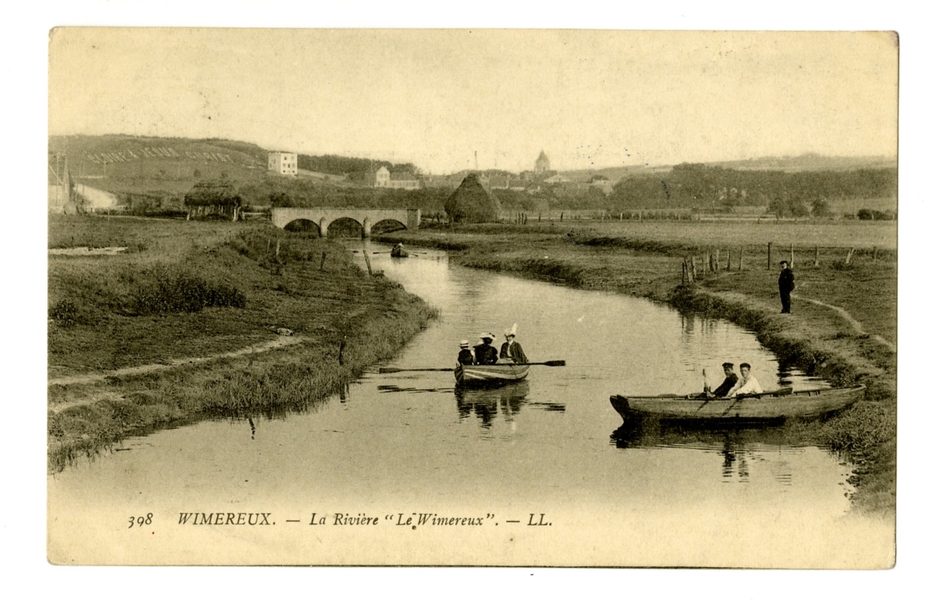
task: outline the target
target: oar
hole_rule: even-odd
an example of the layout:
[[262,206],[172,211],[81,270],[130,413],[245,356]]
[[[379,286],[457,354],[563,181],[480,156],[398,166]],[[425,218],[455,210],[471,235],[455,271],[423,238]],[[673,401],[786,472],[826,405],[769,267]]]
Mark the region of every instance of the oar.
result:
[[[379,373],[414,372],[450,372],[455,370],[455,368],[406,368],[380,367]],[[549,360],[551,361],[522,363],[497,363],[504,365],[508,364],[522,366],[550,366],[555,367],[562,366],[566,366],[566,360]],[[469,365],[472,366],[495,366],[493,365]]]

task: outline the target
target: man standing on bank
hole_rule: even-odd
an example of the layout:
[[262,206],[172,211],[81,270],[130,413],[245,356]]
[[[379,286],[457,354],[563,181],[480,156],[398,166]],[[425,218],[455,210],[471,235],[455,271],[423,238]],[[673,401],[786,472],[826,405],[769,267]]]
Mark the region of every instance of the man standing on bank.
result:
[[782,307],[781,313],[786,314],[790,314],[791,302],[790,294],[795,289],[794,276],[792,271],[789,267],[789,262],[782,260],[780,264],[782,268],[778,281]]

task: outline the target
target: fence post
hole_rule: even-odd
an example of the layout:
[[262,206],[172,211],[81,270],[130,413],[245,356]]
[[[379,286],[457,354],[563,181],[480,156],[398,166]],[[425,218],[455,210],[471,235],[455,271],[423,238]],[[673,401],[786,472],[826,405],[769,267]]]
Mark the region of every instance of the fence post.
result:
[[704,254],[702,258],[702,267],[701,274],[704,279],[705,279],[707,268],[708,258],[708,254]]
[[816,269],[819,265],[819,246],[817,245],[815,246],[814,265],[813,265]]
[[726,270],[731,272],[731,249],[727,249],[727,266]]
[[373,273],[369,256],[365,248],[363,251],[364,258],[367,268],[369,274],[372,275]]
[[278,258],[279,258],[280,248],[280,239],[278,239],[276,244],[276,248],[275,257]]
[[767,270],[771,270],[772,258],[772,242],[768,242],[767,264]]
[[794,245],[790,245],[790,249],[789,268],[794,268]]
[[717,248],[715,251],[714,258],[714,272],[718,273],[720,269],[720,249]]
[[739,261],[739,265],[738,270],[741,271],[743,270],[744,262],[744,246],[740,246]]
[[853,248],[854,247],[850,248],[845,261],[845,264],[849,265],[851,264],[851,260],[855,249]]

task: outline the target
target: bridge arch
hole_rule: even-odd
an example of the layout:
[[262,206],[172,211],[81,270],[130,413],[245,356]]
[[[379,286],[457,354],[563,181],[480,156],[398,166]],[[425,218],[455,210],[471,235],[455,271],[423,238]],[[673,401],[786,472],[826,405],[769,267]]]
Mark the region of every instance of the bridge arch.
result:
[[320,237],[326,237],[330,224],[340,219],[352,219],[361,225],[363,238],[371,235],[373,226],[383,222],[391,221],[397,223],[410,230],[418,228],[421,220],[420,209],[370,209],[348,208],[286,208],[282,207],[271,209],[271,220],[279,228],[286,228],[288,224],[300,220],[309,221],[318,224]]

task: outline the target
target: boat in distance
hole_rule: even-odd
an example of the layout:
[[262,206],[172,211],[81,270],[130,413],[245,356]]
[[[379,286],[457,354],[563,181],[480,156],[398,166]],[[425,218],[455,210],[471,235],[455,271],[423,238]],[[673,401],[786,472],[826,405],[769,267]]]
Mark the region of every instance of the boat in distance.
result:
[[744,422],[781,422],[787,419],[813,419],[848,407],[864,396],[865,385],[857,386],[794,391],[790,387],[758,394],[743,395],[733,398],[706,398],[699,394],[684,396],[671,395],[655,396],[636,396],[614,395],[610,398],[612,406],[623,418],[625,422],[653,418],[664,420],[731,423]]
[[530,364],[518,364],[507,362],[501,362],[496,364],[486,365],[465,365],[457,364],[454,371],[457,385],[475,386],[484,385],[498,385],[524,380],[530,368]]

